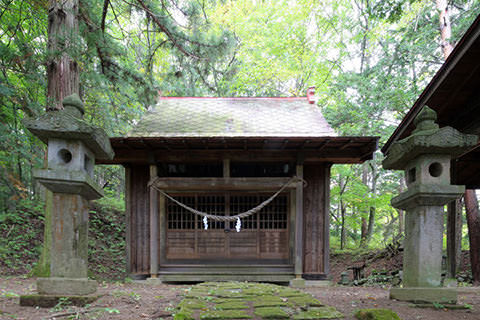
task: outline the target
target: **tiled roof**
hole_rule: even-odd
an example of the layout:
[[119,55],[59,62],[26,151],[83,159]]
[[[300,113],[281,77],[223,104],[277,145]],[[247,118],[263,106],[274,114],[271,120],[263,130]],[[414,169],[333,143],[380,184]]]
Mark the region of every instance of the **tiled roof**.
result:
[[325,120],[319,108],[314,104],[309,104],[306,98],[161,98],[155,107],[145,115],[126,137],[295,137],[318,137],[337,136],[333,130]]

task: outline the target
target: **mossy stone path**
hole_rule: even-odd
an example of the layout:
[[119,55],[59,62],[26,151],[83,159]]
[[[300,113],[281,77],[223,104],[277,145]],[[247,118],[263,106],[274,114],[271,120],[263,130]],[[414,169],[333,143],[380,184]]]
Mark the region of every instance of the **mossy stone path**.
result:
[[184,298],[178,305],[174,316],[174,320],[192,320],[196,319],[207,320],[238,319],[295,319],[299,320],[308,319],[338,319],[343,318],[342,314],[332,307],[326,306],[309,294],[286,287],[270,284],[239,282],[209,282],[196,285],[187,290]]

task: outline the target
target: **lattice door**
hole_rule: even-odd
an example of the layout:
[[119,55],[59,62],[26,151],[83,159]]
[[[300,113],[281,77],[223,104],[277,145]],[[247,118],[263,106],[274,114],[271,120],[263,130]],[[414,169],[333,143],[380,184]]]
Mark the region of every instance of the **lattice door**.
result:
[[[258,213],[241,220],[242,224],[241,232],[236,233],[235,226],[236,222],[217,222],[210,220],[208,224],[208,229],[204,231],[204,226],[201,218],[185,210],[168,199],[166,203],[167,223],[167,250],[166,255],[167,259],[247,259],[288,259],[288,225],[289,200],[287,194],[281,194]],[[269,195],[247,193],[247,194],[230,193],[226,194],[210,194],[174,195],[177,200],[201,211],[222,215],[234,215],[252,208],[267,199]]]

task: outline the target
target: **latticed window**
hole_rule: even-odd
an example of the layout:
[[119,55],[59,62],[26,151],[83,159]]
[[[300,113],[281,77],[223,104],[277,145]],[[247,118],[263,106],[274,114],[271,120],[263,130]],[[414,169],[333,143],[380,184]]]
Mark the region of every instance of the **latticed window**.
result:
[[[173,195],[178,201],[194,209],[214,215],[221,216],[227,214],[231,216],[250,210],[267,199],[271,195],[261,194],[230,194],[226,195],[210,194],[196,194],[194,195]],[[287,229],[288,225],[288,196],[285,194],[281,194],[259,212],[245,218],[241,219],[242,225],[242,229],[246,230],[265,229]],[[167,199],[167,203],[166,208],[168,220],[167,221],[168,229],[173,230],[181,230],[196,229],[203,229],[204,225],[201,217],[196,215]],[[228,229],[234,229],[236,222],[234,221],[227,223],[210,219],[208,222],[209,229],[225,229],[226,225]],[[226,204],[229,203],[228,210]]]

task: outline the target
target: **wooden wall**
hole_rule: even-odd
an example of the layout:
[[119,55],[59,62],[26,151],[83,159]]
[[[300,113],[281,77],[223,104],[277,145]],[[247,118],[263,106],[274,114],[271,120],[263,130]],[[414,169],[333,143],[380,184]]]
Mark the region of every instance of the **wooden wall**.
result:
[[304,178],[307,184],[303,192],[304,228],[303,232],[304,238],[303,242],[304,246],[303,251],[304,255],[303,262],[303,278],[311,280],[318,280],[325,279],[329,269],[328,263],[329,255],[329,201],[330,179],[330,164],[316,164],[314,165],[304,164]]
[[[329,212],[330,164],[304,164],[304,179],[308,182],[303,192],[303,274],[304,279],[325,279],[329,271],[328,261],[329,257]],[[127,233],[126,237],[127,253],[127,273],[131,275],[150,275],[150,228],[148,183],[150,174],[148,165],[128,165],[126,172],[126,203]]]
[[126,171],[126,185],[127,232],[126,238],[127,254],[127,273],[132,275],[139,274],[150,274],[150,245],[149,200],[149,194],[147,185],[149,181],[149,165],[130,165]]

